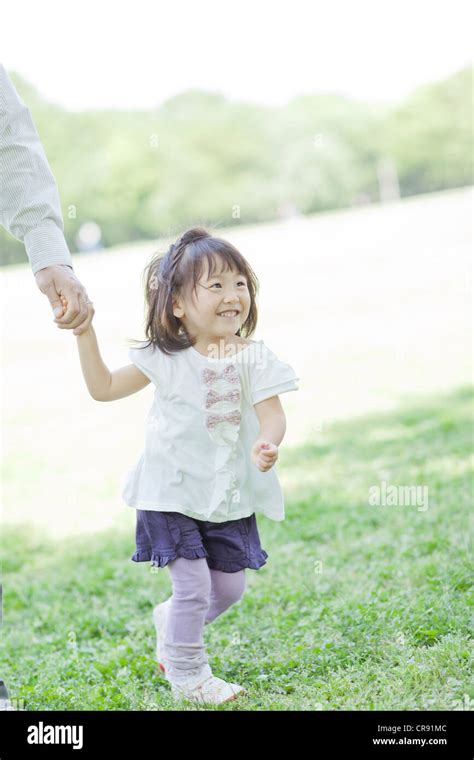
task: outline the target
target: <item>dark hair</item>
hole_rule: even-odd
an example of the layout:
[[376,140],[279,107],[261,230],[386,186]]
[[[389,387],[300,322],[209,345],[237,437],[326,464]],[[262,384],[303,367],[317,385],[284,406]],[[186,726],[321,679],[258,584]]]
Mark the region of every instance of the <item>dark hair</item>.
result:
[[[191,283],[196,293],[198,282],[203,272],[203,260],[207,259],[210,276],[215,269],[215,261],[218,256],[226,263],[226,270],[234,268],[246,277],[250,296],[250,309],[246,320],[235,334],[241,337],[249,337],[255,332],[258,317],[256,300],[259,284],[256,275],[242,254],[228,241],[211,235],[204,227],[199,226],[187,230],[175,243],[171,244],[167,252],[155,254],[143,272],[146,308],[145,331],[148,342],[145,348],[152,344],[158,346],[165,354],[171,354],[194,345],[197,340],[190,337],[179,319],[173,313],[172,295],[182,293]],[[134,343],[141,342],[131,339]]]

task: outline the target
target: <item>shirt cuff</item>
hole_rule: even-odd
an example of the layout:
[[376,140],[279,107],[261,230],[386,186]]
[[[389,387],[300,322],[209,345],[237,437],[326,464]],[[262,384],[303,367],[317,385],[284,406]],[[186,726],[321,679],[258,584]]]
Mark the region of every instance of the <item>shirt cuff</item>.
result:
[[37,227],[24,235],[24,243],[33,273],[34,274],[41,269],[51,265],[67,265],[73,268],[72,259],[62,231],[55,223]]

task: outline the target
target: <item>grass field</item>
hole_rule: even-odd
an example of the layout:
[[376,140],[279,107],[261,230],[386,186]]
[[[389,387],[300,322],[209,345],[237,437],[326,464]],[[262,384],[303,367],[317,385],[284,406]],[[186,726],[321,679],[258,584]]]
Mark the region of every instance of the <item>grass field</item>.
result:
[[[282,469],[288,477],[287,520],[283,523],[262,522],[261,538],[270,558],[260,571],[247,571],[248,587],[243,599],[204,629],[210,664],[217,675],[245,685],[250,694],[217,710],[439,710],[472,709],[472,630],[470,626],[469,590],[472,584],[468,534],[469,514],[472,503],[471,448],[472,395],[469,388],[396,411],[362,418],[356,423],[335,422],[324,443],[293,448],[282,455]],[[3,626],[2,668],[15,696],[24,699],[29,710],[166,710],[180,708],[171,700],[168,684],[158,676],[154,660],[154,633],[151,608],[170,593],[168,570],[150,571],[149,566],[126,561],[132,550],[131,536],[127,530],[110,530],[86,539],[68,538],[59,546],[27,532],[6,531],[4,538],[9,549],[4,565],[6,621]],[[395,484],[429,483],[429,507],[423,511],[414,506],[368,506],[368,487],[384,478]]]
[[[284,523],[259,519],[260,537],[270,559],[260,571],[247,571],[248,587],[243,599],[204,630],[213,672],[247,686],[250,695],[220,709],[231,710],[472,709],[471,548],[469,540],[472,503],[471,227],[472,188],[387,204],[219,233],[241,247],[261,279],[259,337],[294,367],[301,378],[300,391],[282,396],[289,424],[278,466],[287,504]],[[46,299],[38,292],[27,264],[2,271],[3,349],[3,614],[0,673],[14,698],[25,700],[27,709],[176,710],[155,667],[151,608],[170,593],[168,570],[151,573],[148,565],[133,563],[135,512],[120,501],[119,479],[141,452],[146,414],[151,403],[153,388],[111,404],[99,404],[88,396],[80,370],[74,336],[53,326]],[[148,244],[74,258],[75,268],[96,307],[95,326],[104,359],[111,370],[128,362],[124,340],[142,337],[141,270],[154,247]],[[368,490],[381,483],[426,487],[429,498],[426,510],[414,505],[372,506]]]

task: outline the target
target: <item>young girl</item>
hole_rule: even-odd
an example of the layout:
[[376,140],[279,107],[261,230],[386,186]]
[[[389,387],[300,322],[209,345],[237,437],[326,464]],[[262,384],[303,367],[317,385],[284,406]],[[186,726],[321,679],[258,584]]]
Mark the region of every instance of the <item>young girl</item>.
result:
[[139,391],[151,382],[155,387],[154,400],[148,415],[144,451],[122,482],[123,501],[136,510],[136,550],[131,559],[137,562],[150,561],[153,567],[169,567],[173,595],[152,611],[157,637],[157,658],[176,700],[219,704],[247,693],[243,686],[225,681],[212,674],[203,641],[203,628],[242,597],[245,587],[245,568],[259,569],[269,556],[261,546],[255,512],[277,521],[284,520],[283,494],[274,468],[287,424],[278,394],[297,389],[297,378],[291,366],[279,360],[263,341],[250,340],[257,324],[257,277],[241,253],[231,244],[199,227],[188,230],[166,253],[155,256],[145,270],[146,340],[128,349],[132,363],[112,372],[103,364],[93,326],[76,338],[83,375],[92,399],[111,402]]

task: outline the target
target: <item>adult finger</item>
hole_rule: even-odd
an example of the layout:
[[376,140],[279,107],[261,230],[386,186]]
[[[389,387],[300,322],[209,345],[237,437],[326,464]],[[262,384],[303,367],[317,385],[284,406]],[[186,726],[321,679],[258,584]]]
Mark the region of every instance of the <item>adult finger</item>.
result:
[[49,301],[54,314],[55,314],[56,319],[60,319],[63,314],[64,309],[60,297],[60,295],[57,291],[53,281],[52,281],[43,287],[42,292],[45,294]]
[[73,329],[73,335],[79,335],[84,332],[88,329],[92,321],[95,311],[92,302],[87,304],[88,312],[86,319],[79,325]]
[[68,302],[68,308],[63,316],[54,320],[60,329],[72,329],[82,324],[89,314],[88,306],[86,303],[87,295],[83,289],[79,289],[75,286],[68,287],[67,284],[61,289]]

